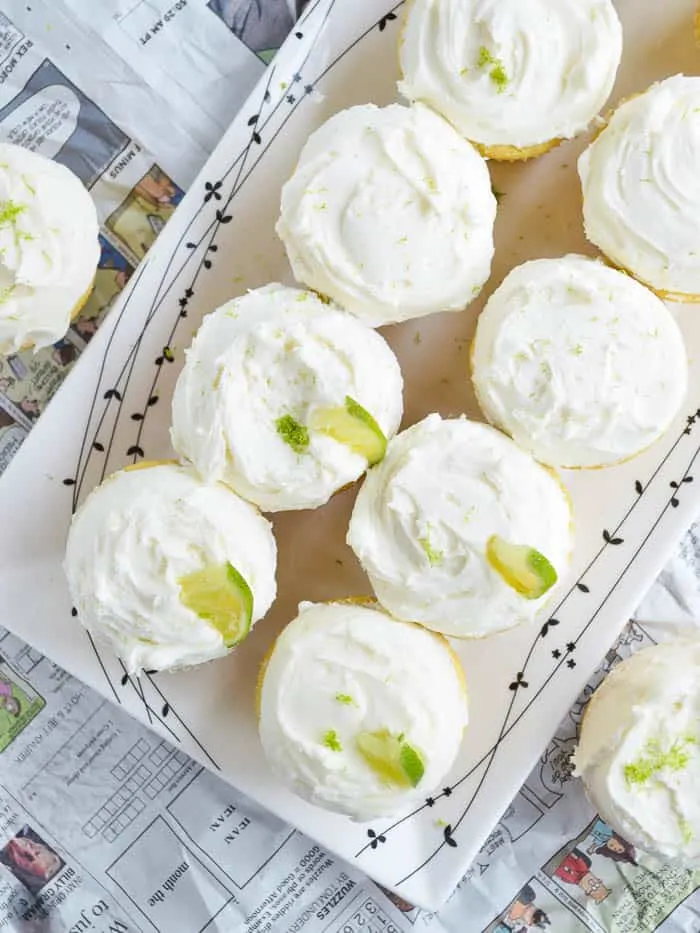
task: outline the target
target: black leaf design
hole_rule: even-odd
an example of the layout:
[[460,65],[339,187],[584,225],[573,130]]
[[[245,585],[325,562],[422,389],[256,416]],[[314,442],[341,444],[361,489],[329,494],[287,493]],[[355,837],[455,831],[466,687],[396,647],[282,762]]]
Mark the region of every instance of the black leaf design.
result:
[[187,311],[183,309],[180,313],[180,318],[187,318],[188,314],[188,312]]
[[516,680],[509,685],[509,690],[515,691],[522,687],[523,688],[529,688],[529,683],[524,680],[524,672],[521,671],[516,674]]
[[221,195],[218,190],[223,186],[221,180],[214,183],[208,182],[205,183],[205,190],[204,203],[207,203],[212,197],[216,200],[221,200]]
[[144,420],[144,416],[141,412],[136,412],[131,415],[131,420],[139,422]]
[[673,508],[677,508],[679,505],[679,500],[675,497],[673,497],[670,502],[670,503]]
[[192,288],[187,288],[184,294],[186,298],[190,298],[194,296],[194,292]]
[[426,805],[429,807],[433,807],[435,803],[435,801],[433,797],[430,797],[426,798]]
[[452,836],[452,828],[450,823],[443,828],[443,834],[444,840],[447,845],[451,847],[457,847],[457,843]]
[[73,607],[71,609],[71,616],[75,618],[76,617],[78,616],[78,612],[77,608]]
[[554,649],[552,652],[552,657],[557,660],[561,658],[562,653],[560,649]]
[[380,31],[384,31],[388,22],[396,19],[396,14],[390,12],[380,19],[378,25]]
[[127,451],[127,456],[135,456],[144,457],[145,453],[141,447],[137,445],[132,445]]
[[294,34],[297,39],[302,39],[303,37],[303,33],[298,31]]
[[452,793],[452,788],[448,786],[447,786],[443,788],[442,792],[445,797],[450,797]]
[[113,398],[120,402],[122,401],[122,397],[120,393],[116,388],[108,389],[104,394],[104,399],[109,400]]
[[675,481],[671,481],[669,485],[670,485],[670,487],[674,489],[678,489],[679,488],[679,484]]
[[624,539],[620,537],[615,537],[605,528],[602,533],[603,538],[607,544],[614,545],[616,546],[624,543]]
[[252,136],[253,140],[257,145],[261,144],[261,138],[260,134],[256,131],[255,131]]
[[185,244],[186,248],[191,249],[195,249],[197,245],[197,244],[191,241],[190,241]]
[[259,118],[259,114],[255,114],[248,119],[247,125],[250,126],[254,126],[257,122]]
[[67,478],[62,481],[64,486],[71,486],[75,485],[76,481],[72,478]]
[[103,444],[102,443],[98,441],[94,441],[92,446],[96,451],[100,452],[104,452],[105,449]]
[[148,669],[150,670],[145,670],[145,674],[151,676],[156,674],[160,672],[154,669]]
[[158,395],[154,395],[149,398],[149,399],[147,403],[148,407],[152,407],[153,406],[159,401],[159,397]]
[[164,358],[163,356],[159,356],[154,361],[156,366],[162,366],[163,362],[164,362]]
[[644,490],[644,488],[642,484],[638,479],[635,483],[635,491],[636,491],[638,495],[642,495]]
[[540,633],[542,637],[546,637],[551,626],[552,627],[559,626],[560,622],[557,618],[551,618],[543,625]]
[[576,648],[577,647],[575,642],[571,641],[566,644],[567,653],[568,652],[573,652]]
[[170,711],[170,706],[168,702],[165,702],[165,703],[162,708],[162,714],[163,718],[167,717]]
[[286,100],[290,105],[295,103],[296,99],[294,95],[293,94],[289,94],[288,96],[287,94]]
[[203,263],[204,268],[208,270],[212,268],[212,264],[211,260],[207,259],[205,259]]
[[271,98],[271,96],[269,90],[266,90],[263,98],[264,102],[269,102]]
[[569,658],[566,663],[567,663],[567,667],[570,669],[574,669],[576,666],[576,662],[574,658]]
[[292,79],[294,83],[298,83],[302,81],[302,75],[298,72],[293,75]]
[[216,214],[216,218],[218,222],[222,224],[226,224],[230,223],[233,218],[232,215],[224,215],[221,210],[217,210]]
[[380,843],[385,843],[386,839],[384,835],[381,834],[377,835],[373,829],[367,829],[367,835],[370,839],[370,846],[372,849],[376,849]]
[[684,484],[691,483],[695,480],[694,479],[693,476],[685,476],[682,481]]
[[212,244],[208,246],[208,251],[211,252],[217,252],[218,250],[218,245],[214,244]]
[[587,594],[591,592],[589,588],[586,584],[579,582],[576,585],[578,590],[582,592]]
[[128,683],[129,677],[128,673],[124,673],[124,674],[121,679],[121,685],[124,686]]
[[304,91],[307,95],[312,93],[315,87],[311,84],[305,85],[304,90]]
[[181,308],[185,308],[188,304],[188,300],[187,299],[183,297],[178,300],[179,307]]

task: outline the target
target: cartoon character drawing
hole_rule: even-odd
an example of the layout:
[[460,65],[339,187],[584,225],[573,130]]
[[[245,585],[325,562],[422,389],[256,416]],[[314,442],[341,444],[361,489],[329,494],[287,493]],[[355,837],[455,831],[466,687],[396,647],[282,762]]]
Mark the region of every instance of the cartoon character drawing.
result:
[[0,393],[5,394],[13,386],[14,380],[10,377],[4,376],[0,378]]
[[39,400],[35,398],[27,398],[20,400],[17,404],[18,408],[32,421],[37,420],[41,413],[41,410]]
[[566,884],[579,886],[585,894],[597,903],[600,903],[608,897],[611,892],[604,884],[601,879],[594,875],[591,871],[592,862],[588,855],[577,848],[573,848],[564,858],[554,872],[554,876]]
[[[209,0],[208,6],[243,43],[267,63],[271,60],[291,29],[294,21],[287,0]],[[303,3],[297,2],[296,6],[303,9]],[[297,15],[302,11],[298,8]]]
[[71,364],[78,357],[78,350],[74,345],[65,339],[61,339],[52,346],[51,357],[58,366],[65,367]]
[[536,895],[534,890],[530,884],[525,884],[516,897],[498,921],[492,933],[525,933],[530,930],[544,929],[551,924],[548,915],[535,904]]
[[6,711],[10,716],[15,718],[19,716],[21,709],[21,704],[19,699],[13,694],[13,684],[9,681],[0,675],[0,708]]
[[122,203],[110,216],[106,222],[108,229],[125,244],[139,260],[144,256],[185,194],[155,163],[137,183]]

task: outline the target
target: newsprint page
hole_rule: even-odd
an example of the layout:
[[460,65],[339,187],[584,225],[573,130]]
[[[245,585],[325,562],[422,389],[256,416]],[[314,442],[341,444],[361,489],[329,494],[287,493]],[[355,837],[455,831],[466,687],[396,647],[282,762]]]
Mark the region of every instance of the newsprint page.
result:
[[[0,630],[0,932],[5,933],[366,933],[524,933],[546,929],[554,933],[698,933],[700,929],[700,872],[660,863],[615,838],[612,829],[594,813],[571,774],[570,758],[584,704],[604,675],[624,657],[676,629],[638,620],[630,624],[572,711],[441,913],[427,914],[382,889],[250,801],[4,630]],[[67,164],[92,192],[101,220],[101,255],[94,293],[66,337],[49,349],[0,359],[0,472],[5,468],[183,196],[193,178],[305,6],[285,0],[6,0],[0,3],[0,137]],[[700,542],[692,531],[638,614],[640,620],[671,619],[681,628],[700,617]]]

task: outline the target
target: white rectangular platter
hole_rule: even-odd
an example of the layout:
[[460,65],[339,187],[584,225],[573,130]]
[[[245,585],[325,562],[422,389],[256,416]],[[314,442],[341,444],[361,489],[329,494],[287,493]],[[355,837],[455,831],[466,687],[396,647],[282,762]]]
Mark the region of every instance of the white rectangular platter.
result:
[[[690,347],[691,378],[688,402],[665,438],[632,462],[614,469],[565,474],[576,512],[577,542],[572,569],[547,613],[533,626],[457,647],[465,668],[471,701],[471,720],[460,755],[442,790],[405,818],[358,825],[302,802],[277,783],[266,767],[256,733],[254,686],[260,660],[301,599],[321,600],[370,592],[368,583],[343,541],[355,491],[345,491],[320,510],[274,516],[280,551],[278,602],[233,656],[190,672],[129,678],[112,653],[93,643],[75,620],[60,565],[72,510],[105,475],[132,461],[172,456],[168,435],[170,397],[184,352],[203,315],[227,299],[271,280],[292,281],[283,251],[274,233],[280,190],[310,132],[338,109],[361,102],[389,103],[396,99],[397,43],[403,7],[380,0],[317,0],[310,7],[202,172],[114,310],[0,482],[0,622],[255,799],[407,899],[434,909],[448,896],[540,754],[560,720],[700,508],[700,481],[692,482],[700,452],[700,312],[696,306],[673,307]],[[511,267],[527,259],[591,251],[583,236],[576,159],[586,140],[579,138],[526,165],[491,165],[494,186],[501,195],[493,276],[484,294],[488,295]],[[463,313],[443,315],[384,329],[401,362],[406,382],[404,426],[433,411],[479,417],[467,375],[468,345],[482,300]],[[694,0],[616,0],[625,30],[625,52],[613,102],[670,73],[698,71],[700,54],[693,41]]]

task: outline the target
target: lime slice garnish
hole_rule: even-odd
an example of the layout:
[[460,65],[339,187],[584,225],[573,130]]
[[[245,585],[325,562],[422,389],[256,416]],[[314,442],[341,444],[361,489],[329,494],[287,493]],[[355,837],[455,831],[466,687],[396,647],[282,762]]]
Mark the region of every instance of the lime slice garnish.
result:
[[359,734],[356,741],[358,749],[372,770],[386,783],[402,786],[416,787],[422,778],[425,770],[421,755],[401,737],[394,736],[385,729],[373,733],[365,732]]
[[250,630],[253,611],[253,594],[247,582],[230,562],[221,565],[208,567],[182,577],[178,581],[180,589],[180,601],[200,618],[210,623],[223,637],[226,647],[230,648],[241,642]]
[[314,430],[327,435],[347,446],[356,453],[366,458],[370,466],[382,460],[386,452],[387,440],[379,425],[369,412],[350,396],[346,396],[344,406],[317,408],[311,415],[309,427]]
[[537,599],[544,595],[557,581],[557,571],[545,556],[531,546],[511,544],[495,534],[487,542],[486,555],[490,564],[509,586],[528,599]]

